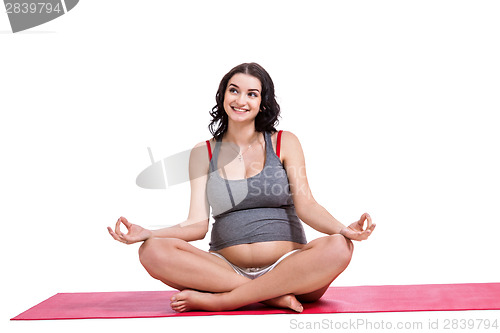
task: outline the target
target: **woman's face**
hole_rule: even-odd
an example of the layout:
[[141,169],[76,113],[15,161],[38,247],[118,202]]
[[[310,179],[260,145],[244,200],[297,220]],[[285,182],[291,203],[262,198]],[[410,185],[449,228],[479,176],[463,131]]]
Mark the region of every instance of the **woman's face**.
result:
[[259,79],[251,75],[240,73],[233,75],[229,81],[225,92],[224,101],[224,108],[230,120],[241,122],[247,120],[253,120],[257,116],[260,109],[262,87]]

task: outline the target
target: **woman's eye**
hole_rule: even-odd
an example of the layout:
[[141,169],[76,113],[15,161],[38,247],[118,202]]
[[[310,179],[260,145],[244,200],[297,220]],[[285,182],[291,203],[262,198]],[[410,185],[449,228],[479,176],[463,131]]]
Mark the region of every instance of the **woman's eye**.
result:
[[258,95],[256,93],[252,92],[249,94],[251,97],[258,97]]
[[230,88],[229,92],[230,91],[232,93],[234,93],[238,91],[234,88]]

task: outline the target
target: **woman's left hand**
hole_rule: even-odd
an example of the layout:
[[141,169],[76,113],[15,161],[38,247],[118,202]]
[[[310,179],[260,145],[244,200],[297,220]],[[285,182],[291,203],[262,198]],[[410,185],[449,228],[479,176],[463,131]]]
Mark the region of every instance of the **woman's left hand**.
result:
[[[370,236],[374,229],[376,225],[372,223],[371,217],[368,213],[364,213],[359,220],[353,223],[347,227],[345,227],[339,232],[348,239],[360,241],[365,240]],[[367,223],[366,229],[364,229],[365,220]]]

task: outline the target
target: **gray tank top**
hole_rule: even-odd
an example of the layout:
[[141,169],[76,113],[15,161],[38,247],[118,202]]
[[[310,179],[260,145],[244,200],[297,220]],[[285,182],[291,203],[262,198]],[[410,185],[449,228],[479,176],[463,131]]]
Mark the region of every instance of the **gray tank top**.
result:
[[264,132],[266,151],[266,158],[263,170],[255,176],[243,179],[229,180],[221,176],[217,167],[221,141],[217,139],[210,164],[207,185],[207,197],[212,210],[214,221],[211,234],[210,251],[217,251],[229,246],[259,242],[274,241],[290,241],[303,244],[307,243],[302,225],[296,213],[291,194],[286,171],[273,149],[270,132]]

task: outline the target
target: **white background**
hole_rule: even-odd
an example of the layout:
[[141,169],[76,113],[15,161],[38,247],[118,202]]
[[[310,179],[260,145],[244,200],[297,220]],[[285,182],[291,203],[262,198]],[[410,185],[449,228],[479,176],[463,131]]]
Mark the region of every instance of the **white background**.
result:
[[[201,331],[234,331],[237,324],[243,331],[270,330],[291,331],[290,318],[305,320],[364,318],[394,320],[464,317],[471,318],[500,317],[496,312],[288,316],[226,316],[147,319],[8,322],[10,318],[58,292],[161,290],[168,288],[150,277],[140,265],[137,255],[138,244],[126,246],[112,240],[106,230],[120,215],[149,228],[176,224],[186,219],[189,206],[189,183],[162,190],[145,190],[135,185],[135,176],[150,164],[147,146],[158,159],[192,148],[197,143],[210,138],[208,126],[218,84],[225,73],[242,62],[258,62],[272,75],[283,114],[278,128],[295,133],[302,142],[310,185],[317,201],[346,225],[354,221],[367,210],[378,227],[368,242],[356,243],[354,258],[346,271],[334,282],[333,286],[399,284],[499,282],[498,256],[500,168],[498,118],[500,107],[500,4],[496,1],[244,1],[82,1],[69,13],[53,21],[22,33],[12,34],[6,13],[0,13],[0,168],[2,281],[0,303],[2,332],[73,331],[116,329],[123,331],[150,330],[167,331],[197,328]],[[208,246],[208,238],[194,244],[206,250]],[[321,235],[307,228],[308,240]]]

